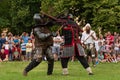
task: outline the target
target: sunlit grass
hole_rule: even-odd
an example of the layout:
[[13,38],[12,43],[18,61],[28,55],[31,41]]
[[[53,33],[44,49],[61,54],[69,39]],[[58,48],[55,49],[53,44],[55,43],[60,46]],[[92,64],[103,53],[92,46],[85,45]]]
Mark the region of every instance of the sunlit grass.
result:
[[120,80],[120,63],[114,64],[116,63],[105,63],[97,65],[97,67],[92,67],[93,71],[95,75],[91,76],[89,76],[85,69],[84,70],[82,66],[81,65],[78,61],[74,62],[69,62],[69,75],[67,76],[63,76],[62,74],[62,70],[60,62],[55,62],[54,70],[53,75],[49,76],[46,75],[47,69],[47,62],[43,61],[41,64],[31,71],[29,73],[27,77],[24,77],[22,74],[22,72],[25,67],[29,62],[4,62],[0,63],[0,80]]

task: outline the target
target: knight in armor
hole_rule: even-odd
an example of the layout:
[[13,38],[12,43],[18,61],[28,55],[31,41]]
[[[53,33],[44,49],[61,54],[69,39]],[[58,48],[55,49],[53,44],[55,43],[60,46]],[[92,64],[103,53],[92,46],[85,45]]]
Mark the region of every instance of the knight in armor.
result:
[[66,23],[62,26],[64,26],[62,29],[62,34],[64,37],[64,46],[63,51],[61,55],[61,62],[63,71],[63,75],[65,75],[69,74],[68,71],[68,63],[69,59],[73,56],[75,56],[86,70],[87,70],[89,75],[93,75],[92,71],[85,57],[85,53],[84,49],[81,45],[81,41],[79,37],[79,33],[82,31],[79,26],[78,26],[76,22],[74,22],[73,17],[72,13],[71,15],[70,13],[67,17]]
[[35,41],[34,45],[35,43],[34,53],[35,53],[32,60],[27,66],[24,70],[23,73],[24,76],[27,76],[28,72],[30,71],[37,66],[42,62],[43,55],[47,55],[46,56],[48,62],[48,66],[47,75],[51,75],[53,71],[54,63],[54,59],[53,55],[51,51],[52,50],[51,47],[53,45],[53,41],[52,36],[56,36],[56,34],[50,31],[48,26],[47,26],[48,24],[47,23],[45,24],[39,23],[43,21],[39,21],[41,20],[41,18],[39,14],[35,14],[34,17],[33,17],[36,23],[33,29],[33,33],[35,36]]

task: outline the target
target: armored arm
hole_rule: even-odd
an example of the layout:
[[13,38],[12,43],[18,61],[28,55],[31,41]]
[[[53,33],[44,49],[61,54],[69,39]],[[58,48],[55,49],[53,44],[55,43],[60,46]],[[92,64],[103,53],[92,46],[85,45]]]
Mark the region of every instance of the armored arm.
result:
[[34,28],[34,34],[40,39],[44,39],[51,36],[51,34],[49,33],[42,33],[40,29],[41,28],[36,27],[38,28]]
[[41,27],[37,27],[33,29],[35,30],[33,31],[36,36],[40,39],[45,39],[51,36],[56,37],[58,35],[54,32],[50,33],[44,33],[40,31],[43,31],[39,28]]

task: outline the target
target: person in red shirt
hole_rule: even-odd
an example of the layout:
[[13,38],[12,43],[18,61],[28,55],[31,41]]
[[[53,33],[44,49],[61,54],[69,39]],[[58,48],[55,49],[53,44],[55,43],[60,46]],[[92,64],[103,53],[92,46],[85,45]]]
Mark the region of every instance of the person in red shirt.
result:
[[114,41],[114,36],[110,33],[112,32],[108,32],[108,36],[107,34],[106,39],[109,43],[109,45],[112,45]]

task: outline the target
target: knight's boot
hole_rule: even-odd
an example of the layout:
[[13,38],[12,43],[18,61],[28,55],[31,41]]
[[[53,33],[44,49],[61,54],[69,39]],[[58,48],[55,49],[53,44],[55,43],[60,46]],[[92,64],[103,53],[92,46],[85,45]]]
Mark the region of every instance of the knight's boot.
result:
[[94,75],[90,67],[89,67],[85,69],[87,70],[85,71],[87,71],[89,75]]
[[69,73],[67,68],[63,68],[63,75],[68,75]]
[[37,66],[40,62],[41,61],[36,61],[36,59],[35,59],[33,60],[32,60],[28,66],[24,69],[23,74],[25,76],[27,76],[28,72]]
[[52,75],[53,70],[54,66],[54,59],[52,59],[48,61],[48,68],[47,75]]

